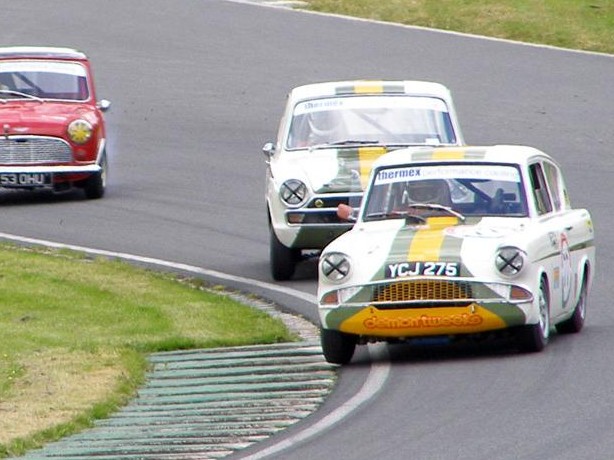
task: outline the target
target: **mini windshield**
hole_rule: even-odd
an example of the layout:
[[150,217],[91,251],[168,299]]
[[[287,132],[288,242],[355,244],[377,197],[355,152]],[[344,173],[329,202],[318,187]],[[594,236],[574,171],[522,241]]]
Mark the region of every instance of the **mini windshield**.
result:
[[431,97],[421,97],[398,95],[370,95],[366,96],[350,96],[303,101],[295,106],[287,142],[286,149],[293,149],[332,145],[355,144],[409,145],[425,145],[456,144],[456,138],[447,107],[443,100]]
[[523,217],[527,216],[526,200],[519,170],[515,166],[495,164],[446,164],[444,165],[409,165],[380,169],[374,177],[374,181],[365,200],[363,217],[364,221],[406,217],[408,214],[442,214],[442,207],[464,216],[504,216]]
[[44,99],[54,99],[83,101],[89,99],[89,91],[87,83],[85,67],[77,63],[64,62],[25,61],[9,61],[0,63],[0,98],[4,99],[11,98],[22,98],[26,95]]

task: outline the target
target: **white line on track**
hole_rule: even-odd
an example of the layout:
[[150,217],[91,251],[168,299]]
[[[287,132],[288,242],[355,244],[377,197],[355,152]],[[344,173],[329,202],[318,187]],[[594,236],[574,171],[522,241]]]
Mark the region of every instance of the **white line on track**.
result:
[[[367,378],[360,391],[346,402],[334,410],[319,421],[287,439],[246,457],[245,460],[253,460],[265,458],[266,456],[276,454],[298,443],[313,437],[341,421],[359,407],[377,395],[386,382],[390,372],[390,364],[385,346],[369,346],[369,351],[372,356],[377,351],[377,359],[373,359]],[[316,304],[316,296],[293,289],[249,278],[232,275],[217,271],[175,262],[130,254],[97,249],[25,237],[0,232],[0,239],[15,241],[20,243],[44,246],[53,248],[74,250],[88,254],[114,258],[156,266],[180,270],[224,280],[237,282],[289,295]]]
[[[270,455],[278,454],[283,451],[301,442],[313,437],[336,424],[346,417],[363,404],[374,397],[384,385],[388,377],[390,370],[390,364],[385,346],[378,346],[378,360],[372,360],[370,371],[368,376],[360,391],[345,403],[313,425],[304,429],[298,433],[280,442],[253,454],[241,458],[244,460],[257,460],[265,458]],[[369,346],[369,351],[373,356],[373,350],[377,347]]]

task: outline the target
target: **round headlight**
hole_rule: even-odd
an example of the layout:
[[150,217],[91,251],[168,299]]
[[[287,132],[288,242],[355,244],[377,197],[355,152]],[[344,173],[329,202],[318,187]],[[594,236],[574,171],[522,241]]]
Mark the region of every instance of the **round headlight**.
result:
[[297,206],[301,204],[306,199],[307,195],[307,187],[302,181],[294,179],[285,181],[281,186],[280,191],[280,197],[283,202],[290,206]]
[[324,276],[331,281],[336,282],[342,281],[344,279],[349,275],[351,266],[349,258],[345,254],[339,253],[328,253],[323,255],[320,262],[320,268],[323,275]]
[[70,123],[67,130],[69,138],[76,144],[82,144],[86,142],[91,138],[93,131],[92,125],[87,121],[82,119],[78,119]]
[[495,264],[498,271],[504,275],[509,276],[514,276],[521,272],[524,265],[526,256],[524,252],[518,248],[514,247],[502,247],[497,252],[495,260]]

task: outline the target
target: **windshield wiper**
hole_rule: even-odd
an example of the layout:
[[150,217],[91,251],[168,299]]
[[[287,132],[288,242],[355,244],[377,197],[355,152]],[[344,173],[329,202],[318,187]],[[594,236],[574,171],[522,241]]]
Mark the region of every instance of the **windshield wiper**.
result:
[[374,220],[397,219],[403,218],[406,219],[414,219],[420,223],[426,223],[426,218],[420,215],[410,213],[407,211],[391,211],[389,212],[382,212],[372,213],[365,216],[365,220]]
[[346,140],[342,140],[329,143],[329,145],[343,145],[362,144],[360,145],[369,144],[378,144],[381,142],[378,140],[357,140],[350,139]]
[[443,211],[452,215],[458,218],[463,221],[466,219],[464,215],[456,211],[450,207],[438,204],[432,203],[410,203],[412,204],[407,204],[408,208],[429,209]]
[[[7,95],[21,97],[35,100],[41,103],[44,103],[44,100],[36,96],[21,92],[17,91],[4,89],[0,89],[0,95]],[[0,99],[3,103],[7,103],[7,99],[5,98],[0,98]]]

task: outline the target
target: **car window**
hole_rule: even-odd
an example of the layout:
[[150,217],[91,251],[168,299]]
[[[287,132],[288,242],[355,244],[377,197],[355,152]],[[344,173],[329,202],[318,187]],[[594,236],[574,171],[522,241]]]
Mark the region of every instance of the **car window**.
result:
[[365,199],[365,207],[363,218],[367,220],[402,217],[404,212],[418,204],[435,204],[447,207],[465,216],[498,216],[523,217],[527,215],[526,198],[524,194],[520,172],[515,166],[495,164],[447,164],[443,165],[419,165],[388,168],[379,170],[373,177],[373,182]]
[[[0,90],[15,91],[45,99],[78,100],[88,100],[89,94],[85,69],[81,64],[65,62],[23,61],[0,62]],[[3,94],[4,98],[11,94]]]
[[541,163],[536,163],[529,166],[531,185],[537,211],[540,215],[552,212],[553,206],[548,192],[548,188],[544,173],[543,168]]
[[559,169],[553,164],[549,162],[543,162],[543,167],[546,181],[552,198],[553,206],[554,210],[563,210],[564,197],[561,196],[561,192],[563,188],[562,179],[561,180]]
[[408,145],[426,145],[453,144],[457,142],[447,107],[441,99],[428,97],[392,96],[350,96],[303,101],[296,105],[293,113],[286,148],[291,149],[347,142],[355,142]]

